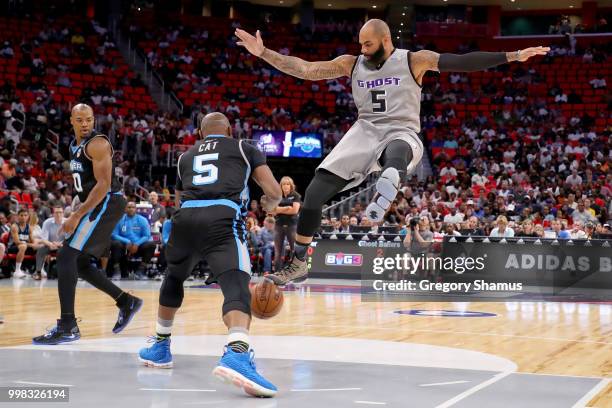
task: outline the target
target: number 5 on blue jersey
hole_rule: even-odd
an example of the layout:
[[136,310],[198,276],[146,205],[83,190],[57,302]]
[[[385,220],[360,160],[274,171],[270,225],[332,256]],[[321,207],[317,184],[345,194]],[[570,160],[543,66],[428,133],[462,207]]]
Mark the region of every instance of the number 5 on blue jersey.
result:
[[198,155],[194,157],[193,168],[194,172],[199,174],[193,177],[193,185],[203,185],[214,184],[218,179],[218,167],[213,164],[205,162],[213,161],[217,161],[219,157],[219,153],[207,154]]

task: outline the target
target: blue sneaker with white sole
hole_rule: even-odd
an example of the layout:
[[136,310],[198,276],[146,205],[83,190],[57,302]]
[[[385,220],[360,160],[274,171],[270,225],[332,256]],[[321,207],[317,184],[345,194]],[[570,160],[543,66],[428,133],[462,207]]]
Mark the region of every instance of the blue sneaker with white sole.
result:
[[224,354],[213,371],[212,374],[220,380],[243,389],[247,394],[257,397],[275,397],[278,388],[271,383],[257,372],[254,360],[254,350],[249,350],[248,352],[240,353],[235,352],[226,346]]
[[155,336],[149,337],[149,342],[153,342],[153,346],[146,348],[142,348],[139,352],[139,361],[143,362],[147,366],[157,368],[173,368],[173,362],[172,355],[170,351],[170,339],[166,338],[161,340]]

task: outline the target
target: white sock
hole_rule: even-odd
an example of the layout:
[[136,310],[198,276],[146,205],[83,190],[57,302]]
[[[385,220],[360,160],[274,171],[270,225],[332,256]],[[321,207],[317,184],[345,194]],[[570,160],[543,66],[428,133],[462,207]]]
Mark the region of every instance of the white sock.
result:
[[22,263],[21,262],[17,262],[16,265],[16,267],[15,272],[20,271],[21,271],[21,267]]
[[168,320],[160,319],[158,316],[158,319],[156,323],[156,333],[159,335],[168,336],[170,335],[172,330],[173,320]]
[[234,327],[229,329],[227,344],[241,342],[231,347],[234,351],[239,352],[248,352],[249,348],[250,341],[249,340],[248,329],[241,327]]

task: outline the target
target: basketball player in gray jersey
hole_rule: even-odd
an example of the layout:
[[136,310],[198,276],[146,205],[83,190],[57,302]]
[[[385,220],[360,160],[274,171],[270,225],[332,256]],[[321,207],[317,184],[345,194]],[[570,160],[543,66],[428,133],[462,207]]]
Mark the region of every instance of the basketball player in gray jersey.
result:
[[278,285],[305,280],[307,275],[306,251],[320,225],[322,206],[337,193],[359,185],[370,172],[383,170],[376,184],[377,193],[365,213],[373,222],[380,222],[398,192],[402,179],[416,168],[423,155],[423,146],[418,134],[420,130],[420,105],[422,80],[427,71],[451,72],[468,72],[482,70],[513,61],[523,62],[536,55],[545,55],[550,48],[536,47],[510,52],[474,52],[462,55],[442,54],[427,50],[411,52],[393,47],[389,26],[382,20],[374,19],[369,21],[360,29],[361,56],[343,55],[331,61],[308,62],[296,57],[283,55],[265,48],[259,30],[255,36],[237,28],[235,34],[239,39],[238,44],[284,73],[303,79],[316,81],[347,76],[351,78],[353,96],[358,112],[358,120],[318,167],[314,177],[307,189],[298,221],[294,258],[288,266],[267,277]]

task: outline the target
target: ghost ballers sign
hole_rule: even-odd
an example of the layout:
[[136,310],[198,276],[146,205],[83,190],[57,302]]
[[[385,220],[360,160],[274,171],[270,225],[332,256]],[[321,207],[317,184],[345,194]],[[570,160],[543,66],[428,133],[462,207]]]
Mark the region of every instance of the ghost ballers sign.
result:
[[496,242],[475,238],[467,242],[461,236],[457,240],[447,241],[413,255],[398,242],[339,240],[321,240],[314,242],[309,251],[308,263],[311,277],[361,279],[364,301],[572,301],[607,302],[612,301],[612,241],[598,240],[569,242],[546,240],[526,242],[514,240]]

